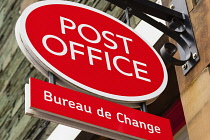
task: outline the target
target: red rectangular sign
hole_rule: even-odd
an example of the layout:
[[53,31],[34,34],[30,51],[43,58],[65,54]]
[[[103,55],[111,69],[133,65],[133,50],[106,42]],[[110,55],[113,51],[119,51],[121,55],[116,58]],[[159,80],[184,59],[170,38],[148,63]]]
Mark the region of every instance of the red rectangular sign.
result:
[[[140,138],[150,140],[173,140],[170,124],[169,120],[147,113],[127,107],[108,101],[95,97],[88,95],[75,91],[62,87],[45,82],[32,78],[30,78],[30,90],[29,94],[30,99],[29,103],[30,103],[29,107],[34,110],[44,112],[49,115],[55,116],[59,118],[70,120],[79,124],[79,126],[71,125],[80,129],[80,125],[86,125],[90,128],[92,127],[101,130],[95,132],[100,133],[103,135],[103,129],[105,133],[106,132],[116,133],[118,135],[128,137],[135,139],[139,139]],[[92,128],[92,133],[94,133]]]

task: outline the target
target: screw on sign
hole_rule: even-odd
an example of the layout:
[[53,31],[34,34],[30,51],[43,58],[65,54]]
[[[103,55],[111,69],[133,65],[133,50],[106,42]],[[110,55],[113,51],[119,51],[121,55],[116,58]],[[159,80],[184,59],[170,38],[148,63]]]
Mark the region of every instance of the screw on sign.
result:
[[43,74],[47,75],[48,70],[52,72],[59,78],[60,83],[67,83],[71,87],[86,93],[110,100],[123,103],[137,103],[141,101],[151,100],[157,98],[165,88],[167,83],[167,74],[166,69],[162,60],[155,50],[151,47],[135,32],[129,27],[120,21],[96,9],[83,5],[66,1],[41,1],[30,6],[23,12],[16,25],[16,35],[19,45],[27,57]]

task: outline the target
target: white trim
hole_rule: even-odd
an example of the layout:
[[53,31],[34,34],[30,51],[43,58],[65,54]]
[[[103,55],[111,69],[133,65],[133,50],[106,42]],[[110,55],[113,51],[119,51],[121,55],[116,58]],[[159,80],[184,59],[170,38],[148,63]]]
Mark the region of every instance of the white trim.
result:
[[74,140],[81,132],[81,130],[74,128],[59,124],[47,139],[48,140],[66,140],[64,139],[68,140],[66,139],[70,140]]

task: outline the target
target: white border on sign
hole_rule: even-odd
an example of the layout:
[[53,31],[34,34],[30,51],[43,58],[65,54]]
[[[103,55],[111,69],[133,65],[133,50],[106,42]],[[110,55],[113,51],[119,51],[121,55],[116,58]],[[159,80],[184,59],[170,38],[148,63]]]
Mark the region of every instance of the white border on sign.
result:
[[[26,58],[34,58],[37,63],[38,62],[41,61],[42,65],[38,63],[34,66],[41,65],[37,67],[43,67],[43,65],[45,70],[46,68],[46,71],[42,71],[42,73],[46,73],[49,71],[51,71],[59,77],[62,77],[64,81],[66,80],[72,84],[97,95],[108,98],[109,99],[113,99],[122,102],[132,102],[134,103],[142,101],[150,100],[156,98],[162,93],[166,86],[167,85],[168,77],[167,71],[162,59],[161,58],[154,48],[149,45],[160,61],[163,68],[164,76],[163,81],[160,87],[155,91],[149,94],[141,96],[123,96],[115,95],[94,89],[87,86],[81,83],[80,83],[64,74],[49,63],[37,52],[31,43],[27,35],[25,27],[26,20],[29,14],[35,9],[42,6],[49,5],[58,4],[65,5],[69,5],[86,9],[98,13],[111,19],[117,22],[132,31],[136,34],[141,38],[142,38],[138,33],[128,26],[122,22],[115,18],[103,12],[91,7],[84,5],[72,2],[66,1],[57,1],[51,0],[53,1],[45,1],[37,2],[31,5],[25,9],[21,16],[19,22],[19,26],[21,27],[17,27],[15,28],[20,28],[19,32],[20,36],[23,40],[18,42],[22,42],[23,41],[24,46],[25,48],[21,50],[29,50],[25,53],[32,52],[27,55],[31,55],[35,54],[35,57],[31,56]],[[147,43],[148,45],[147,41],[143,40]],[[30,51],[29,49],[25,47],[29,47]],[[34,61],[35,60],[30,60],[30,61]]]

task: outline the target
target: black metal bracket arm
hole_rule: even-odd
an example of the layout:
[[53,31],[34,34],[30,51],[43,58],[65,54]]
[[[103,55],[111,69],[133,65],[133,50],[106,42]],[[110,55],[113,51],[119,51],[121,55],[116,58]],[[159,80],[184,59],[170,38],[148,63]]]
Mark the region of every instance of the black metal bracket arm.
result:
[[[148,0],[106,0],[124,9],[131,14],[136,16],[148,23],[173,39],[177,42],[177,46],[171,43],[166,43],[160,50],[160,52],[163,58],[168,62],[174,65],[181,66],[185,75],[186,74],[198,63],[199,59],[200,60],[196,44],[190,19],[187,8],[186,1],[184,0],[172,0],[171,4],[171,8],[167,8],[158,4],[155,3]],[[159,22],[158,22],[146,14],[148,14],[164,20],[168,22],[168,26],[165,25]],[[178,50],[180,57],[179,59],[173,57],[173,56]]]

